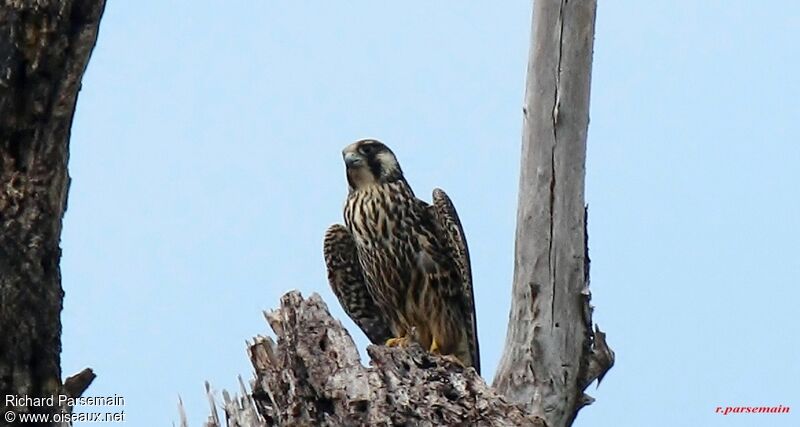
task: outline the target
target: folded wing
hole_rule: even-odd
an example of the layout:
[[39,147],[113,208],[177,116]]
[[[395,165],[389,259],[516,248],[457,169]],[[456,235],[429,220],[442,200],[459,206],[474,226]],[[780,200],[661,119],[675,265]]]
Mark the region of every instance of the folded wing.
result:
[[453,203],[444,191],[437,188],[433,192],[431,209],[441,231],[451,256],[455,262],[460,273],[462,284],[462,293],[467,311],[467,316],[465,328],[469,347],[475,369],[480,375],[480,367],[479,348],[471,269],[469,251],[463,229]]
[[343,225],[335,224],[327,230],[324,240],[324,254],[330,286],[347,314],[362,330],[373,344],[384,344],[386,340],[392,337],[388,321],[376,305],[367,289],[363,273],[357,255],[355,243],[348,230]]

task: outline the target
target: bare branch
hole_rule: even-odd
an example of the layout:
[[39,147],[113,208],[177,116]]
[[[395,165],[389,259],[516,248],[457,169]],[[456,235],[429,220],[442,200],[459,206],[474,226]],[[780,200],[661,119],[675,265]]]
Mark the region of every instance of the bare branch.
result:
[[95,379],[96,375],[91,368],[85,368],[80,372],[67,378],[64,382],[64,393],[71,398],[80,397],[83,393]]
[[601,378],[613,363],[613,353],[606,344],[604,333],[593,334],[589,286],[589,264],[584,191],[586,140],[589,117],[590,80],[596,0],[535,0],[534,7],[528,75],[523,113],[523,142],[516,241],[515,270],[509,326],[504,352],[494,383],[496,390],[514,402],[524,405],[533,413],[544,418],[551,427],[570,425],[580,408],[592,402],[592,398],[582,392],[591,381]]

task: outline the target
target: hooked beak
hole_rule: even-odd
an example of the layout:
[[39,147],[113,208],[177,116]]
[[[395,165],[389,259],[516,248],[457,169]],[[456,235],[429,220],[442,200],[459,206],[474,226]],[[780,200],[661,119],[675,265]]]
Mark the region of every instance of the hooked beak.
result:
[[362,163],[363,162],[363,158],[359,155],[356,153],[350,152],[348,152],[344,154],[344,161],[347,167],[351,167],[356,166]]

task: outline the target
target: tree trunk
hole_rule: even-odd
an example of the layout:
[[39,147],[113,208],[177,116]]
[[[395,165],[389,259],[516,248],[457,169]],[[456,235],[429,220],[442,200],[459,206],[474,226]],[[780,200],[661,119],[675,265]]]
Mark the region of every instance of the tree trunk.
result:
[[[96,40],[99,23],[105,0],[4,0],[0,6],[0,395],[43,397],[59,394],[79,395],[88,385],[86,373],[76,376],[63,389],[60,370],[62,289],[59,263],[61,252],[59,245],[63,214],[66,208],[69,180],[67,165],[70,130],[81,79]],[[7,409],[3,399],[3,408],[17,413],[55,413],[56,407],[18,405]]]
[[590,80],[596,0],[535,0],[531,44],[524,108],[523,141],[515,255],[515,269],[509,325],[504,352],[494,382],[496,391],[545,419],[549,427],[569,426],[580,408],[593,400],[582,392],[593,380],[600,379],[613,363],[613,353],[606,345],[603,332],[593,333],[591,315],[584,187],[587,130],[589,119]]

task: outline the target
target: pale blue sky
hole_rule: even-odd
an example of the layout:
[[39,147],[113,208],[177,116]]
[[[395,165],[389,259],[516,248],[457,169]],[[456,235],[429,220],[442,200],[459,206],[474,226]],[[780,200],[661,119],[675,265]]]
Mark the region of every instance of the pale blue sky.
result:
[[[65,375],[91,365],[99,375],[87,394],[125,396],[128,425],[166,425],[177,420],[176,398],[183,397],[192,425],[200,425],[208,413],[202,382],[207,379],[218,389],[236,389],[236,375],[251,378],[244,340],[268,330],[260,310],[276,307],[280,295],[291,288],[320,293],[363,348],[367,341],[345,316],[328,289],[321,252],[322,235],[329,224],[340,221],[346,186],[339,149],[357,138],[375,136],[394,148],[417,195],[429,200],[432,187],[444,187],[458,207],[471,246],[484,374],[492,379],[504,341],[509,305],[520,147],[521,111],[530,26],[530,2],[309,2],[111,1],[107,6],[98,43],[84,80],[73,129],[70,168],[73,179],[63,235],[63,282],[65,290],[63,364]],[[795,1],[599,0],[597,20],[587,174],[594,319],[607,332],[618,361],[599,389],[589,391],[598,401],[580,412],[576,426],[739,426],[800,424],[798,321],[800,182],[800,3]],[[792,405],[791,415],[715,415],[717,405]]]

